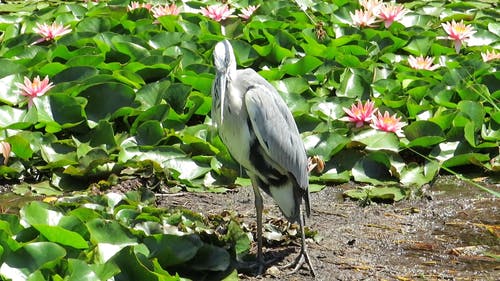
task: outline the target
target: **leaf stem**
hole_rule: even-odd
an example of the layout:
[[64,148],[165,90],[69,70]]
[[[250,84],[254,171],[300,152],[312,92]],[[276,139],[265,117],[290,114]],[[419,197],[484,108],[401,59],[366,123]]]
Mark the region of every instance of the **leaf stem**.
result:
[[429,161],[436,161],[442,169],[448,172],[453,175],[459,179],[464,181],[470,184],[475,187],[480,189],[493,195],[496,197],[500,197],[500,193],[490,189],[475,182],[463,176],[462,174],[458,173],[447,167],[442,166],[438,161],[420,153],[410,147],[408,147],[408,149],[416,154]]

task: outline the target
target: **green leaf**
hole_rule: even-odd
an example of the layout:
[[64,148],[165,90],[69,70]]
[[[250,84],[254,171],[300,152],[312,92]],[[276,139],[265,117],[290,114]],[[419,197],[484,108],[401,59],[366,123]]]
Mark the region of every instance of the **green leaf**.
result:
[[471,121],[467,122],[466,123],[464,129],[464,137],[471,146],[475,147],[477,143],[477,139],[476,130],[474,123]]
[[192,91],[191,87],[187,85],[178,83],[174,83],[168,87],[169,88],[164,91],[162,96],[165,100],[176,112],[180,114],[184,112],[184,109],[189,95]]
[[[12,235],[17,233],[24,229],[20,222],[20,219],[18,215],[11,214],[7,214],[3,213],[4,214],[0,214],[0,229],[9,235]],[[13,198],[12,198],[6,194],[3,194],[2,198],[2,204],[3,206],[7,206],[6,202],[12,201]],[[5,241],[3,240],[0,239],[0,241]],[[0,257],[1,259],[1,254]]]
[[81,235],[77,233],[63,228],[58,226],[53,226],[41,224],[33,224],[32,226],[37,230],[49,241],[62,245],[72,247],[76,249],[87,249],[88,245]]
[[[159,49],[159,48],[166,49],[171,46],[176,46],[183,41],[188,42],[192,36],[191,34],[187,34],[183,32],[160,32],[154,35],[149,41],[149,44],[152,48]],[[174,19],[170,17],[162,17],[158,20],[161,22],[164,20]],[[172,22],[177,20],[176,17]]]
[[5,77],[10,76],[13,74],[21,73],[24,72],[26,68],[21,64],[19,64],[14,61],[8,59],[2,58],[0,58],[0,65],[3,65],[0,69],[0,79],[4,80],[2,79]]
[[135,88],[141,88],[141,86],[145,84],[145,82],[142,77],[138,74],[137,73],[125,70],[119,70],[113,72],[113,77],[114,77],[119,81],[131,86]]
[[360,189],[348,190],[344,192],[344,196],[345,195],[354,199],[360,200],[364,200],[380,202],[392,202],[399,201],[405,198],[406,196],[405,192],[401,188],[397,187],[366,187],[368,188]]
[[383,150],[398,152],[399,150],[399,138],[393,133],[385,132],[373,129],[363,130],[352,138],[353,141],[362,143],[366,145],[366,149],[374,151]]
[[359,98],[362,96],[365,91],[365,87],[361,76],[354,71],[350,68],[346,68],[343,73],[341,77],[341,82],[337,90],[336,95],[340,97]]
[[120,271],[115,278],[118,280],[134,280],[155,281],[159,280],[172,281],[180,281],[180,277],[173,277],[167,272],[160,267],[156,260],[150,261],[143,253],[137,252],[137,247],[128,246],[124,248],[113,257],[112,262],[117,265]]
[[318,67],[323,64],[323,61],[315,57],[311,56],[306,56],[296,61],[292,60],[290,61],[286,61],[284,65],[282,66],[282,70],[286,73],[290,75],[296,76],[303,75],[312,71]]
[[370,157],[365,157],[357,161],[352,170],[352,174],[355,180],[361,182],[366,182],[375,185],[381,185],[389,183],[395,183],[393,178],[390,173],[387,164],[389,163],[389,159],[385,159],[386,164],[378,159],[373,159]]
[[339,134],[335,133],[323,133],[321,134],[316,134],[307,136],[303,139],[305,147],[309,155],[318,155],[322,157],[322,159],[330,159],[332,155],[339,151],[343,148],[349,143],[349,139]]
[[129,131],[131,135],[135,135],[137,133],[137,129],[139,125],[140,125],[144,122],[156,120],[157,121],[162,122],[167,118],[170,108],[168,105],[164,104],[159,104],[149,108],[138,115],[131,127]]
[[425,148],[431,147],[442,142],[446,140],[444,137],[438,136],[424,136],[415,139],[404,145],[407,147],[427,147]]
[[88,66],[73,66],[75,67],[70,67],[63,70],[55,75],[52,79],[52,81],[56,84],[66,82],[81,81],[87,78],[94,76],[98,74],[98,70],[96,68]]
[[165,135],[162,126],[160,122],[155,120],[150,120],[145,122],[138,126],[137,130],[137,134],[136,138],[139,145],[154,145],[158,143]]
[[451,167],[468,165],[473,164],[478,164],[487,162],[490,158],[488,154],[474,153],[466,153],[462,154],[456,155],[450,158],[443,162],[442,166],[447,167]]
[[399,201],[405,198],[406,196],[405,192],[400,188],[398,187],[382,187],[380,188],[375,188],[370,191],[370,197],[373,201],[375,199],[386,200]]
[[63,215],[62,213],[56,210],[48,204],[42,202],[34,201],[28,204],[21,209],[20,212],[23,221],[24,221],[30,225],[40,225],[57,226]]
[[192,269],[198,270],[221,271],[225,271],[229,267],[230,263],[230,256],[228,252],[223,248],[208,244],[204,244],[198,251],[195,257],[190,261]]
[[129,230],[125,228],[117,222],[113,221],[105,220],[97,218],[89,221],[86,224],[90,233],[92,242],[98,243],[121,244],[136,243],[136,238],[130,234]]
[[125,247],[133,245],[137,245],[137,238],[131,234],[129,230],[118,223],[118,222],[97,218],[87,222],[86,225],[90,234],[90,241],[95,244],[97,244],[98,256],[101,261],[107,261],[114,255]]
[[235,268],[229,275],[225,276],[225,278],[221,280],[224,281],[236,281],[240,280],[239,275],[238,277],[238,272]]
[[271,60],[276,63],[280,63],[283,59],[288,58],[294,57],[294,52],[291,51],[285,48],[278,45],[273,38],[272,35],[269,35],[268,39],[272,39],[268,42],[272,42],[269,44],[264,46],[254,45],[253,46],[254,49],[260,56],[265,57]]
[[50,108],[53,116],[53,120],[65,127],[70,127],[80,123],[85,120],[83,108],[85,104],[84,100],[81,98],[69,96],[65,94],[60,93],[50,94]]
[[[178,76],[178,79],[184,84],[192,86],[192,88],[197,90],[202,93],[206,95],[210,95],[214,76],[213,75],[213,74],[204,73],[200,74],[198,73],[186,72]],[[184,90],[181,86],[180,90],[182,91]],[[178,90],[180,89],[176,89],[174,90]]]
[[347,68],[361,67],[360,66],[361,62],[360,61],[356,56],[349,54],[340,53],[336,56],[335,57],[335,61]]
[[106,145],[107,149],[109,149],[117,146],[115,139],[113,127],[112,126],[108,121],[104,120],[100,120],[96,127],[95,127],[90,131],[89,135],[90,141],[90,145],[94,147],[102,145]]
[[61,63],[57,62],[46,63],[43,67],[41,67],[39,71],[41,75],[42,76],[47,75],[50,77],[52,77],[61,72],[67,68],[67,66]]
[[309,89],[309,86],[307,82],[304,78],[292,77],[293,78],[288,78],[278,81],[273,81],[272,83],[280,93],[287,104],[291,111],[297,113],[306,112],[309,110],[309,106],[307,102],[301,94]]
[[58,142],[53,139],[47,138],[43,142],[41,146],[41,154],[44,161],[47,162],[48,167],[60,167],[77,163],[76,154],[74,147]]
[[170,86],[170,81],[164,80],[165,81],[160,81],[146,85],[139,90],[136,95],[136,99],[141,105],[140,109],[146,110],[150,108],[159,104],[162,100],[165,93]]
[[83,260],[71,258],[72,259],[68,259],[68,280],[73,281],[101,280],[107,280],[118,274],[120,270],[117,265],[113,263],[95,264],[89,264]]
[[135,98],[135,93],[133,89],[123,84],[115,83],[105,83],[96,85],[90,87],[80,93],[79,96],[84,97],[89,101],[85,107],[88,120],[96,123],[103,119],[109,118],[114,112],[123,107],[131,107]]
[[311,183],[310,185],[309,183],[309,187],[308,189],[311,193],[318,192],[322,190],[327,187],[325,184],[315,184]]
[[[424,175],[424,167],[420,166],[415,163],[410,163],[404,167],[401,173],[401,180],[400,178],[401,183],[408,186],[415,185],[419,187],[425,184],[430,182],[436,175],[438,169],[434,169],[433,171],[428,171]],[[438,162],[433,162],[436,163]]]
[[5,105],[0,107],[0,128],[23,129],[33,125],[37,122],[36,110],[31,110],[27,111],[22,109],[15,108],[10,106]]
[[403,48],[406,51],[410,53],[415,56],[418,56],[427,54],[432,42],[434,38],[430,37],[416,36],[416,37],[412,39],[408,45]]
[[68,66],[92,66],[90,67],[97,66],[104,62],[105,58],[101,55],[92,55],[88,54],[90,55],[83,55],[75,56],[69,59],[66,64]]
[[444,137],[444,133],[440,126],[433,122],[429,121],[419,120],[412,123],[404,128],[404,132],[406,137],[411,141],[415,140],[422,137],[431,136],[435,136]]
[[157,258],[160,263],[163,266],[167,267],[182,264],[192,259],[202,247],[203,243],[197,235],[188,235],[180,236],[168,234],[157,234],[155,235],[149,236],[144,239],[144,243],[148,248],[150,252],[150,257]]
[[253,49],[251,45],[243,41],[237,40],[231,40],[231,44],[234,50],[235,55],[239,65],[243,66],[244,67],[248,67],[251,63],[257,59],[258,59],[258,55],[256,51]]
[[48,196],[60,196],[64,193],[58,187],[53,185],[48,181],[42,181],[40,182],[32,184],[22,183],[21,183],[14,186],[14,191],[18,194],[24,194],[31,193]]
[[489,158],[487,154],[474,153],[471,147],[463,140],[462,141],[446,142],[441,143],[437,146],[431,151],[430,155],[442,163],[443,166],[448,167],[459,166],[463,165],[476,164],[488,161]]
[[27,160],[31,158],[33,154],[33,150],[31,148],[29,139],[25,138],[25,134],[19,134],[8,138],[9,143],[11,143],[11,147],[12,151],[16,154],[16,156],[21,158],[22,159]]
[[[349,181],[351,176],[351,172],[347,170],[341,171],[341,172],[336,168],[331,168],[324,172],[318,177],[319,176],[310,176],[310,180],[311,182],[332,183],[342,183],[347,182]],[[313,192],[315,190],[311,184],[310,187],[310,191]],[[322,190],[323,189],[322,185],[321,187],[316,188]]]
[[178,178],[180,179],[191,180],[195,179],[205,174],[211,170],[211,167],[199,164],[188,157],[179,157],[177,158],[172,158],[162,163],[164,167],[177,171],[179,174]]
[[440,126],[433,122],[421,120],[413,122],[404,128],[405,136],[411,141],[405,146],[412,147],[417,146],[426,147],[430,147],[436,144],[443,142],[445,139],[444,133]]
[[[55,268],[62,259],[66,256],[66,252],[64,248],[52,242],[33,242],[25,245],[20,249],[14,252],[5,259],[4,266],[0,267],[0,274],[5,277],[14,279],[18,278],[24,274],[25,279],[31,272],[44,268],[51,269]],[[11,268],[19,269],[17,270],[11,270]]]
[[237,259],[241,259],[244,256],[249,253],[251,246],[251,242],[247,234],[243,230],[240,225],[233,221],[230,221],[228,227],[227,234],[225,239],[233,245]]
[[473,125],[474,131],[479,131],[484,121],[485,113],[482,105],[476,102],[472,101],[463,100],[458,103],[457,109],[462,113],[465,115],[473,122],[474,126]]
[[127,55],[132,59],[130,60],[135,60],[150,56],[150,54],[148,50],[142,46],[138,44],[131,42],[132,40],[126,38],[122,38],[118,36],[116,36],[112,38],[112,40],[113,46],[120,52]]

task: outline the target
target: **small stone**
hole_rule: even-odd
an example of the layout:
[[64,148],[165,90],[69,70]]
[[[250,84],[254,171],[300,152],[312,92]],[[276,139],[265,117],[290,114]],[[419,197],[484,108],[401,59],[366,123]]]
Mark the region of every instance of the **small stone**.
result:
[[272,266],[266,270],[266,274],[270,275],[274,277],[277,277],[280,273],[281,272],[279,268],[276,266]]

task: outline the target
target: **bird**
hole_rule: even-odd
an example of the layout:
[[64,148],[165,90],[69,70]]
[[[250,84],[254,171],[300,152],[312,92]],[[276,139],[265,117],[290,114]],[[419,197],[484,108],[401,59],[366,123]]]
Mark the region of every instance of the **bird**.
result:
[[288,267],[294,267],[290,273],[297,272],[306,262],[309,267],[312,276],[316,275],[307,250],[304,231],[304,217],[301,205],[305,202],[305,212],[308,218],[311,213],[307,159],[306,150],[291,112],[277,90],[264,78],[251,68],[237,69],[237,64],[231,43],[226,39],[216,44],[213,51],[215,78],[212,85],[212,107],[211,118],[217,128],[219,136],[231,155],[245,170],[251,181],[254,193],[255,201],[257,228],[257,257],[258,275],[262,275],[265,265],[262,249],[262,224],[263,198],[260,192],[262,190],[273,198],[288,221],[292,223],[298,222],[300,227],[301,241],[301,248],[299,256]]

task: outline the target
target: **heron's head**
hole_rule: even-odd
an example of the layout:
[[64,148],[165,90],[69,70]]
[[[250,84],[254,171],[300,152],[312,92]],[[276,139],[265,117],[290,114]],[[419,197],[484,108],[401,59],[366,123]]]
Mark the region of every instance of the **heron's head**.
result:
[[216,75],[213,88],[213,105],[215,105],[213,109],[218,107],[220,111],[220,122],[223,122],[224,109],[225,105],[225,97],[228,83],[231,81],[232,74],[236,72],[236,62],[233,51],[232,47],[228,40],[224,40],[216,44],[213,54],[214,59],[214,63],[216,70]]
[[232,47],[228,40],[224,40],[218,43],[217,43],[214,49],[213,55],[214,59],[214,64],[218,72],[221,72],[226,74],[231,71],[236,70],[236,62]]

